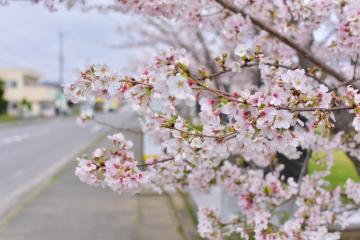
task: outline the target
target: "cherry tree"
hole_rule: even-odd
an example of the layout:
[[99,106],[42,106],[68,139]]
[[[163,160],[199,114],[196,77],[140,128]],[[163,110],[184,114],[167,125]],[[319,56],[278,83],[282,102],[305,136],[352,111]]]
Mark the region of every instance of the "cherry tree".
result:
[[[360,96],[357,85],[359,71],[357,67],[360,51],[360,2],[355,0],[326,1],[278,0],[273,1],[255,0],[120,0],[98,5],[91,1],[63,0],[67,6],[105,12],[114,11],[148,17],[161,34],[160,39],[152,38],[155,42],[165,41],[174,48],[159,52],[139,71],[131,75],[124,76],[104,64],[93,64],[79,73],[75,82],[64,87],[64,91],[74,103],[89,101],[95,97],[117,98],[130,104],[138,114],[142,124],[142,130],[160,142],[164,150],[160,156],[144,161],[135,158],[131,149],[133,144],[120,132],[108,137],[114,147],[96,149],[91,156],[79,159],[76,175],[87,184],[107,187],[119,193],[138,193],[147,188],[160,193],[191,189],[207,191],[214,185],[222,185],[229,195],[238,198],[238,209],[234,209],[234,218],[224,220],[215,209],[199,208],[198,217],[198,231],[201,236],[208,239],[222,239],[231,234],[237,234],[242,239],[266,240],[271,239],[340,239],[339,230],[347,226],[347,217],[360,206],[360,184],[348,179],[345,185],[331,188],[326,180],[334,163],[332,151],[336,149],[346,152],[358,167],[360,136]],[[308,175],[306,167],[313,152],[322,155],[316,161],[327,167],[323,170]],[[197,105],[200,110],[190,119],[181,114],[182,108],[192,108]],[[284,167],[295,163],[296,174],[284,175]],[[278,218],[280,213],[288,204],[292,205],[287,218]],[[52,10],[56,10],[56,1],[46,0],[42,2]],[[84,115],[82,120],[90,120],[92,116]],[[205,55],[196,55],[199,51],[199,45]],[[232,83],[227,87],[222,87],[219,83]],[[185,40],[188,34],[191,44]],[[166,24],[156,25],[164,20]]]

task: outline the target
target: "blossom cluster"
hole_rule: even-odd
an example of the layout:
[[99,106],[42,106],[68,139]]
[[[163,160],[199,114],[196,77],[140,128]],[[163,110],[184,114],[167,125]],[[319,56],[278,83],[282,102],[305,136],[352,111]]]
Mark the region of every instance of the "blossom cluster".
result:
[[99,148],[94,151],[90,157],[79,158],[78,166],[75,171],[75,173],[81,181],[91,185],[99,185],[106,186],[116,192],[123,192],[136,193],[141,190],[141,186],[148,182],[147,175],[138,168],[136,160],[134,158],[134,153],[128,150],[133,146],[131,141],[125,139],[124,134],[118,133],[108,137],[114,143],[114,150],[109,152],[104,148]]
[[[339,239],[339,233],[332,233],[328,231],[327,225],[337,225],[346,226],[346,218],[342,211],[341,194],[345,193],[339,188],[329,191],[323,186],[324,182],[320,179],[324,176],[316,174],[305,178],[300,187],[294,182],[288,184],[287,196],[282,198],[283,204],[268,204],[264,198],[268,197],[271,198],[271,195],[285,196],[280,193],[284,191],[282,184],[275,184],[279,180],[274,178],[274,182],[265,183],[266,179],[259,177],[256,183],[250,182],[252,178],[246,177],[240,180],[236,178],[238,186],[247,186],[250,191],[246,191],[246,195],[241,194],[239,197],[240,217],[225,221],[220,218],[220,216],[210,209],[201,209],[199,213],[199,233],[204,237],[211,239],[223,239],[224,235],[236,233],[240,235],[243,239],[275,239],[279,240],[286,239]],[[279,216],[284,210],[293,212],[293,218],[283,220],[279,220],[274,219],[274,212],[277,212]],[[345,191],[354,192],[352,188],[358,188],[359,185],[349,181]],[[248,211],[255,207],[267,206],[257,211]],[[237,167],[229,165],[225,167],[229,170]],[[260,196],[264,199],[258,202]],[[240,181],[249,181],[245,184]],[[228,176],[224,178],[232,178],[232,176]],[[264,182],[267,186],[261,186]]]
[[[282,239],[281,236],[316,236],[337,238],[338,234],[328,232],[327,225],[344,224],[342,212],[346,211],[340,195],[348,195],[355,205],[354,195],[358,187],[358,183],[348,184],[347,192],[340,189],[329,190],[323,180],[328,172],[310,176],[304,176],[301,182],[297,182],[292,178],[284,179],[281,166],[266,174],[262,168],[273,165],[272,160],[279,152],[290,159],[298,159],[302,153],[301,149],[310,149],[318,151],[330,151],[336,147],[350,148],[343,144],[340,137],[326,138],[326,130],[333,127],[334,118],[333,110],[355,111],[354,126],[357,130],[358,91],[349,85],[344,95],[338,95],[322,84],[314,84],[303,69],[270,68],[276,66],[264,58],[240,63],[245,67],[255,64],[264,72],[272,71],[275,78],[273,88],[254,92],[246,91],[230,94],[212,87],[209,79],[204,79],[192,72],[185,52],[171,50],[156,57],[138,76],[118,78],[117,84],[110,85],[112,74],[105,65],[91,66],[80,74],[80,80],[66,87],[74,101],[82,101],[92,96],[115,97],[128,101],[141,116],[144,130],[159,139],[164,149],[164,156],[158,159],[150,160],[145,163],[147,170],[139,170],[139,164],[128,150],[131,146],[121,133],[110,137],[118,149],[108,159],[99,153],[86,162],[82,161],[77,173],[81,180],[93,184],[103,184],[118,192],[139,192],[141,187],[150,188],[158,192],[179,190],[187,186],[196,190],[207,191],[215,184],[223,185],[230,195],[237,196],[241,217],[223,231],[220,222],[214,218],[211,223],[200,223],[199,231],[203,236],[213,239],[220,239],[227,232],[235,232],[245,237]],[[281,225],[273,221],[274,214],[281,210],[286,202],[293,202],[297,208],[291,210],[295,216]],[[181,104],[189,106],[198,104],[200,110],[193,122],[185,119],[177,110]],[[240,155],[246,163],[259,169],[244,168],[234,165],[225,160],[233,155]],[[331,154],[327,154],[327,164],[329,170],[332,165]],[[219,223],[212,229],[202,230],[201,226],[208,228]],[[108,91],[109,86],[116,86],[112,91]],[[301,117],[306,117],[306,123]]]

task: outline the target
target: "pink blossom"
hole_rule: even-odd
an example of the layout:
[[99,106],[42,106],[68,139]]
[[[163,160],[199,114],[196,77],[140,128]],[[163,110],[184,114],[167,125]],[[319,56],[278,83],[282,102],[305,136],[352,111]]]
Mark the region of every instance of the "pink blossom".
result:
[[348,197],[353,200],[356,204],[360,204],[360,183],[356,183],[354,182],[350,179],[346,180],[345,191]]
[[215,100],[213,99],[209,99],[204,97],[200,99],[199,103],[201,107],[201,111],[206,112],[210,112],[210,113],[214,110],[212,110],[215,103]]
[[290,128],[290,127],[292,123],[293,118],[293,114],[286,110],[280,110],[276,112],[274,126],[276,128],[281,128],[286,129]]
[[184,77],[180,76],[172,76],[168,79],[167,83],[169,90],[170,95],[171,95],[179,99],[183,99],[192,98],[192,92],[190,87],[187,81]]
[[272,124],[276,115],[276,110],[272,108],[266,108],[260,112],[258,117],[256,126],[261,129],[262,128],[269,126]]
[[281,76],[281,79],[286,83],[290,83],[295,89],[306,92],[307,90],[306,78],[304,74],[304,70],[298,70],[299,69],[292,71],[293,70],[288,70],[286,73]]
[[78,166],[75,171],[75,175],[79,177],[80,181],[84,182],[90,185],[99,185],[101,181],[96,175],[96,173],[95,171],[97,167],[96,166],[92,161],[85,159],[78,159],[79,163]]
[[358,116],[356,116],[353,121],[353,127],[354,127],[356,131],[360,131],[360,117]]
[[221,240],[223,239],[221,229],[219,225],[220,221],[220,220],[214,211],[210,209],[206,208],[200,208],[198,215],[199,220],[198,227],[198,231],[201,237],[213,240]]

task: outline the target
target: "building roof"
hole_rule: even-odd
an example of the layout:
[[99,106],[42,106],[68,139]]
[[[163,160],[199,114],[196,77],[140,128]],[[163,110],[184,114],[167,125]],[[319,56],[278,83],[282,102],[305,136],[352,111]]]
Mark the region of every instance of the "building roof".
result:
[[2,80],[7,80],[7,76],[20,75],[24,76],[25,75],[29,75],[38,79],[42,78],[42,74],[38,71],[32,69],[21,67],[7,67],[5,68],[0,68],[0,78],[5,78]]

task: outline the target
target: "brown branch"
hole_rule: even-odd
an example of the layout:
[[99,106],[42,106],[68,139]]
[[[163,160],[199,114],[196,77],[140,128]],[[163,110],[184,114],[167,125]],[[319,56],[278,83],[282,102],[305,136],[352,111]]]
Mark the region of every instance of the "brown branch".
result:
[[291,112],[307,112],[316,111],[327,112],[331,112],[345,110],[349,110],[354,109],[354,106],[340,106],[327,108],[317,107],[302,107],[298,108],[296,107],[278,106],[273,107],[276,108],[278,110],[287,110]]
[[[297,65],[286,65],[275,63],[267,62],[263,62],[265,63],[261,63],[267,66],[270,66],[278,68],[282,68],[290,70],[295,70],[301,68]],[[206,77],[198,80],[203,80],[207,78],[212,79],[213,79],[220,76],[224,74],[232,71],[231,67],[230,69],[229,67],[228,69],[218,72]],[[324,82],[316,76],[307,72],[305,72],[305,75],[308,77],[312,78],[321,84],[322,84],[329,88],[329,86]],[[259,66],[260,63],[245,63],[246,64],[241,65],[240,68],[244,68],[256,66]]]
[[203,137],[204,139],[204,137],[207,138],[216,138],[216,139],[220,138],[219,136],[211,135],[199,134],[195,133],[191,133],[187,131],[173,127],[165,127],[172,130],[175,130],[188,135],[191,136]]
[[206,60],[206,64],[208,67],[213,72],[215,72],[216,67],[211,59],[211,56],[209,48],[208,48],[203,35],[200,31],[197,31],[196,33],[196,37],[197,37],[201,45],[203,51],[205,62]]
[[352,80],[354,81],[356,76],[356,71],[358,63],[359,57],[359,53],[358,55],[357,53],[356,58],[354,65],[353,72]]
[[226,73],[231,72],[231,69],[226,69],[226,70],[215,73],[207,77],[207,78],[212,79],[222,75]]
[[320,68],[325,72],[332,76],[339,81],[342,82],[348,81],[345,77],[334,69],[321,61],[318,57],[314,56],[311,52],[297,44],[291,39],[283,35],[275,29],[270,26],[266,24],[261,20],[254,17],[248,14],[243,10],[231,3],[227,0],[214,0],[219,4],[230,11],[237,14],[241,14],[244,16],[248,16],[254,25],[265,31],[296,51],[305,58],[307,59],[315,65]]
[[334,87],[329,90],[330,92],[333,91],[334,91],[341,87],[349,85],[354,82],[359,81],[360,79],[354,79],[356,80],[350,79],[352,80],[349,80],[340,84],[335,87]]
[[120,80],[120,82],[125,82],[137,84],[143,85],[147,86],[151,88],[153,87],[150,83],[142,82],[134,80],[128,80],[122,79],[124,80]]
[[356,204],[358,205],[355,205],[349,208],[345,208],[334,212],[334,213],[339,214],[345,212],[351,211],[358,210],[360,209],[360,204]]
[[171,157],[167,158],[159,160],[155,160],[155,161],[150,163],[138,164],[137,167],[142,167],[155,165],[159,163],[162,163],[174,160],[174,157]]
[[194,46],[190,46],[182,41],[179,36],[178,32],[174,32],[169,30],[169,29],[173,29],[173,26],[171,26],[164,21],[160,23],[157,22],[150,18],[147,18],[147,22],[154,27],[163,35],[163,39],[159,39],[160,42],[161,40],[165,43],[170,44],[168,45],[172,46],[176,45],[187,50],[194,58],[197,62],[200,62],[200,59],[196,53],[196,51],[194,48]]
[[[277,67],[278,68],[282,68],[290,70],[294,70],[293,71],[300,68],[300,66],[298,65],[293,66],[291,65],[289,66],[281,64],[267,62],[263,63],[262,64],[269,66]],[[311,74],[306,71],[305,70],[305,75],[308,77],[312,78],[321,84],[322,84],[329,88],[329,86],[323,81],[313,74]]]
[[115,126],[103,121],[98,119],[94,117],[91,119],[98,124],[102,125],[115,130],[119,131],[130,132],[136,134],[142,134],[142,132],[134,130],[135,129],[126,128],[122,128]]
[[[312,107],[307,107],[301,108],[282,106],[274,106],[275,109],[280,110],[287,110],[291,112],[304,112],[315,111],[328,112],[346,110],[350,110],[354,108],[355,107],[345,106],[340,106],[328,108]],[[220,142],[225,142],[229,140],[235,138],[238,133],[237,131],[220,135],[207,135],[200,133],[192,133],[187,131],[172,127],[166,127],[166,128],[178,131],[182,133],[186,134],[190,136],[195,136],[205,138],[212,138],[217,140]],[[303,176],[305,169],[304,169],[307,164],[308,163],[304,163],[303,167],[301,170],[300,176]],[[307,161],[309,161],[310,155],[311,155],[310,151],[307,156],[306,162]],[[257,107],[255,106],[249,106],[252,107]]]
[[[271,106],[278,110],[287,110],[291,112],[309,112],[313,111],[330,112],[345,110],[350,110],[356,108],[353,106],[337,106],[328,108],[318,107],[299,107],[279,106]],[[220,90],[211,88],[204,85],[200,83],[197,83],[197,86],[201,87],[205,90],[211,92],[217,96],[221,96],[226,98],[230,101],[238,103],[242,103],[244,104],[246,102],[237,99],[237,98],[232,97],[227,93]],[[258,106],[248,106],[250,107],[254,107],[256,108]]]

